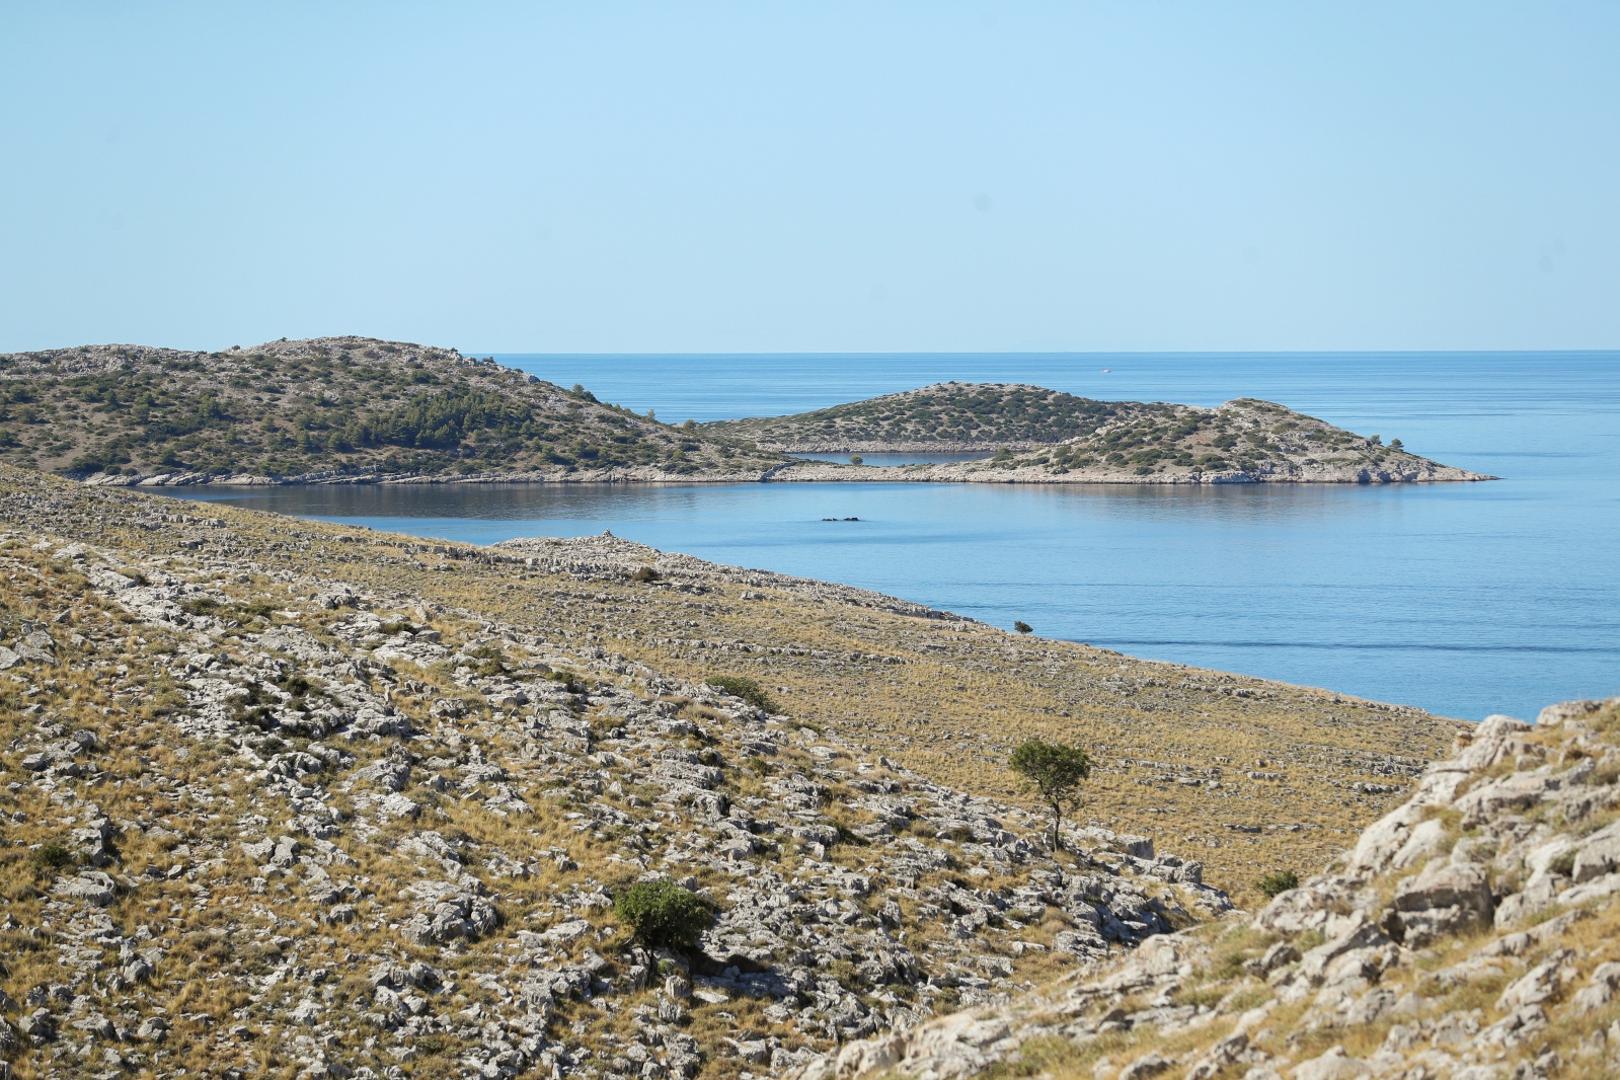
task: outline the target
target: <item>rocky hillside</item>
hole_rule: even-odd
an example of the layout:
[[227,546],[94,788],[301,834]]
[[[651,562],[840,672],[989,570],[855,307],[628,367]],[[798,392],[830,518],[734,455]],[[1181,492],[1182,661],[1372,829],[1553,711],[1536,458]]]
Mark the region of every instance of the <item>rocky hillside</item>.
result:
[[999,482],[1139,483],[1343,482],[1379,483],[1490,479],[1407,453],[1399,441],[1359,435],[1269,402],[1241,398],[1213,409],[1160,403],[1094,401],[1031,386],[948,383],[794,416],[703,425],[704,429],[754,439],[764,448],[797,452],[995,451],[988,460],[894,468],[858,467],[816,463],[796,465],[771,475],[777,480],[917,480]]
[[977,384],[952,381],[795,415],[712,422],[701,426],[704,430],[749,439],[768,449],[791,452],[833,452],[901,450],[947,452],[1031,447],[1057,443],[1089,433],[1117,416],[1159,406],[1098,401],[1030,385],[1014,384]]
[[1205,865],[1207,878],[1248,904],[1261,872],[1319,867],[1396,801],[1426,763],[1445,752],[1460,724],[1410,709],[1238,675],[1137,659],[1082,645],[1014,634],[888,597],[843,586],[715,565],[612,538],[525,541],[485,548],[400,537],[53,479],[0,467],[0,520],[15,530],[81,540],[164,560],[203,551],[265,574],[294,574],[435,605],[697,683],[717,672],[756,679],[795,721],[891,760],[950,788],[1005,802],[1027,798],[1006,766],[1014,745],[1031,736],[1084,743],[1100,763],[1087,784],[1081,818],[1124,832],[1148,835]]
[[757,479],[780,458],[690,429],[677,429],[600,402],[583,390],[567,391],[523,373],[438,348],[352,337],[271,342],[254,348],[208,353],[135,346],[93,346],[0,356],[0,460],[111,484],[366,480],[450,480]]
[[[154,498],[122,494],[128,525],[179,534],[178,549],[160,556],[130,544],[90,544],[40,527],[13,491],[0,527],[0,1043],[0,1073],[21,1077],[140,1075],[715,1077],[782,1074],[829,1046],[1041,982],[1228,907],[1194,862],[1156,853],[1148,839],[1083,829],[1060,861],[1039,847],[1041,823],[1020,811],[944,787],[787,714],[593,646],[556,626],[542,633],[442,603],[343,584],[304,562],[260,563],[231,535]],[[635,948],[612,903],[633,881],[670,879],[700,894],[716,913],[696,956]]]
[[1307,1080],[1359,1077],[1615,1077],[1620,1072],[1620,701],[1564,704],[1544,711],[1535,726],[1496,716],[1465,737],[1455,758],[1430,767],[1411,798],[1375,824],[1328,871],[1279,896],[1253,917],[1230,917],[1187,933],[1158,937],[1101,974],[1081,973],[1014,1005],[966,1012],[846,1047],[798,1073],[803,1080],[861,1076],[950,1078],[965,1077],[1290,1077]]
[[1085,482],[1207,483],[1288,482],[1389,483],[1485,480],[1491,477],[1448,466],[1406,452],[1398,438],[1385,444],[1380,436],[1362,436],[1272,403],[1240,398],[1212,409],[1178,405],[1144,405],[1141,412],[1119,414],[1091,432],[1046,449],[1018,454],[999,454],[987,462],[969,462],[943,468],[959,479]]

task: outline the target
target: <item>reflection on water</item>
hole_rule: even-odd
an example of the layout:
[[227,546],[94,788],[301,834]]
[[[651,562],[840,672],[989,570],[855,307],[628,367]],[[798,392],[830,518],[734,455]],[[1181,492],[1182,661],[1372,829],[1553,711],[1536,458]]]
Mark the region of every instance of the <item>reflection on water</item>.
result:
[[[1046,635],[1086,641],[1141,655],[1269,676],[1476,718],[1497,710],[1526,715],[1555,700],[1620,692],[1620,498],[1620,355],[1548,359],[1492,354],[1472,366],[1455,358],[1233,359],[1230,370],[1205,358],[1137,358],[1112,364],[1144,396],[1198,401],[1247,394],[1277,398],[1447,462],[1508,477],[1500,483],[1398,486],[1139,486],[862,484],[375,486],[178,490],[174,494],[485,544],[523,535],[617,534],[717,561],[857,584],[1007,626],[1021,618]],[[893,370],[829,358],[806,361],[793,378],[753,377],[754,386],[791,387],[823,404],[858,396],[862,382],[962,378],[961,366],[978,361],[1007,379],[1001,358],[938,357],[932,367],[900,357]],[[664,358],[683,375],[654,381],[681,400],[740,393],[737,358]],[[580,365],[558,378],[601,389]],[[774,411],[739,399],[732,416]],[[677,404],[651,399],[660,416],[683,414]],[[657,364],[642,357],[628,366],[644,375]],[[1033,372],[1021,381],[1058,383]]]

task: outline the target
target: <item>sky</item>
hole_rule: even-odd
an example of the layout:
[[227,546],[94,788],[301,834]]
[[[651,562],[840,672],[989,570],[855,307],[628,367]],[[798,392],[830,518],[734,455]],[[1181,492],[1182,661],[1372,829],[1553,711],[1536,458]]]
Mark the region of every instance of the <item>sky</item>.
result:
[[214,349],[278,338],[354,333],[495,352],[724,352],[1495,349],[1620,348],[1620,2],[1018,2],[458,3],[0,2],[0,350],[120,341]]

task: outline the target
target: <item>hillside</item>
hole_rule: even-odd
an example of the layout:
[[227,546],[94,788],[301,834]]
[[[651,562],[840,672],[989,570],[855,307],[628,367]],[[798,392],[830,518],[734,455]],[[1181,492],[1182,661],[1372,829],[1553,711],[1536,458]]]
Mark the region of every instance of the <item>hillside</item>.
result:
[[1024,448],[1056,443],[1087,434],[1117,416],[1151,406],[1098,401],[1030,385],[947,382],[795,415],[712,422],[700,426],[703,430],[751,440],[768,449],[787,452],[877,452],[887,450],[934,451],[944,452]]
[[446,480],[756,479],[780,459],[733,442],[661,424],[510,369],[444,349],[350,337],[275,342],[215,354],[113,344],[0,356],[0,460],[109,484],[423,479]]
[[1021,385],[947,383],[804,414],[702,425],[704,430],[752,439],[765,448],[787,452],[996,451],[987,461],[881,468],[806,463],[772,474],[777,480],[919,480],[991,482],[1166,483],[1313,482],[1380,483],[1490,479],[1408,453],[1399,441],[1359,435],[1269,402],[1241,398],[1212,409],[1161,403],[1103,402]]
[[[298,574],[398,595],[411,603],[435,603],[691,680],[720,671],[756,678],[797,721],[847,740],[959,790],[1002,800],[1022,797],[1005,764],[1013,745],[1029,736],[1084,741],[1101,763],[1087,787],[1084,816],[1122,831],[1148,834],[1203,861],[1211,880],[1241,897],[1261,870],[1320,866],[1388,806],[1463,725],[1413,709],[1240,675],[1134,658],[1091,646],[1021,635],[845,586],[717,565],[610,537],[522,540],[487,548],[393,536],[130,492],[54,482],[0,466],[0,520],[53,535],[114,544],[160,558],[213,549],[269,574]],[[645,566],[660,577],[636,582]]]
[[[1250,882],[1258,865],[1300,865],[1375,817],[1457,727],[1421,713],[1012,635],[870,593],[704,563],[614,540],[526,541],[480,550],[76,484],[0,467],[0,813],[9,824],[0,844],[0,1057],[21,1077],[81,1075],[85,1068],[293,1075],[402,1068],[414,1075],[781,1075],[835,1044],[1043,984],[1152,935],[1209,918],[1228,903],[1209,881]],[[1061,864],[1038,847],[1041,820],[1004,801],[1006,741],[1036,730],[1083,739],[1103,762]],[[648,876],[682,881],[718,911],[697,958],[640,955],[611,908],[628,883]],[[771,699],[764,710],[706,683],[716,675],[756,677]]]
[[1077,974],[1045,992],[845,1047],[798,1073],[802,1080],[865,1076],[954,1078],[985,1077],[1107,1078],[1248,1076],[1330,1080],[1343,1077],[1620,1077],[1620,699],[1561,705],[1544,711],[1535,726],[1496,716],[1463,739],[1458,756],[1430,768],[1410,800],[1376,823],[1325,873],[1281,894],[1254,917],[1230,917],[1187,933],[1158,937],[1100,974]]

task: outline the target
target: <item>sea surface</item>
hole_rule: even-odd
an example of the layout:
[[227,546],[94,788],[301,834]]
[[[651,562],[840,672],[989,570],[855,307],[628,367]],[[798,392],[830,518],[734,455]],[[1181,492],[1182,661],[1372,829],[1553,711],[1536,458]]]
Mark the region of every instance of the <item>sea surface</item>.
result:
[[1497,711],[1530,718],[1545,704],[1574,697],[1620,694],[1620,353],[589,356],[494,354],[503,362],[672,422],[790,413],[945,380],[1028,382],[1098,398],[1161,400],[1210,405],[1239,396],[1268,398],[1363,433],[1401,438],[1412,452],[1504,478],[1492,483],[1394,486],[1228,486],[1219,488],[882,484],[589,485],[181,489],[179,495],[482,544],[525,535],[614,534],[717,561],[851,583],[1007,626],[1022,619],[1044,635],[1088,642],[1143,656],[1254,674],[1476,719]]

